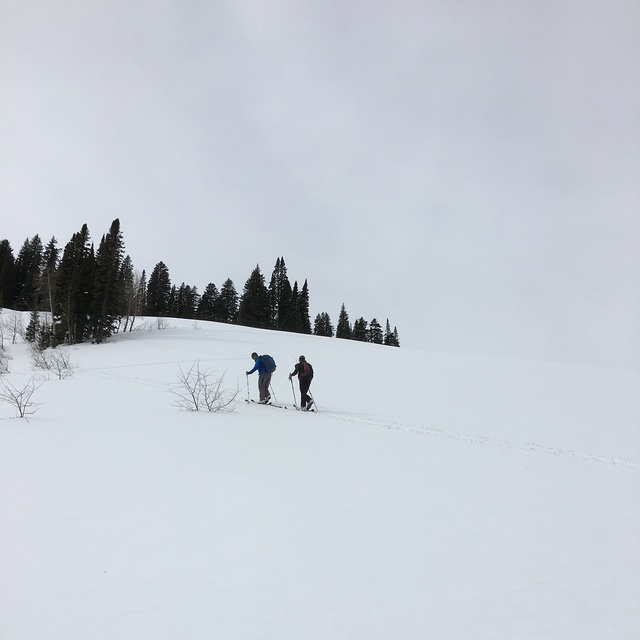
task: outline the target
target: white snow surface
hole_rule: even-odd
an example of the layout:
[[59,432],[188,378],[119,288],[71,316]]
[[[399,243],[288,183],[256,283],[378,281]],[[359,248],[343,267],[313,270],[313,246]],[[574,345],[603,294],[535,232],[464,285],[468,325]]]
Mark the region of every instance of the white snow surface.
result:
[[[0,637],[9,640],[317,640],[375,639],[518,640],[630,640],[640,638],[640,371],[562,363],[469,357],[187,320],[170,320],[162,331],[149,319],[145,329],[118,335],[101,345],[82,344],[69,348],[75,375],[66,379],[51,377],[33,394],[39,411],[21,420],[10,404],[0,402]],[[293,389],[286,376],[303,353],[317,372],[311,388],[320,412],[305,413],[245,403],[248,394],[257,399],[257,376],[245,377],[252,350],[273,355],[279,365],[271,383],[278,402],[293,404]],[[171,392],[180,372],[199,360],[200,367],[224,376],[223,387],[240,390],[234,411],[224,413],[180,411]],[[8,344],[9,373],[2,377],[18,387],[35,375],[25,343]]]

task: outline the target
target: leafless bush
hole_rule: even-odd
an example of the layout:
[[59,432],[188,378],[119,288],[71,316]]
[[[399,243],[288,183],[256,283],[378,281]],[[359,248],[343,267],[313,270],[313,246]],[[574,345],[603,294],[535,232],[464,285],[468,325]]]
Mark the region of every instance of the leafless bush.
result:
[[152,323],[149,319],[145,319],[147,320],[144,320],[134,328],[131,329],[131,331],[137,331],[135,332],[142,331],[151,331],[155,328],[154,327]]
[[31,358],[35,367],[48,371],[56,375],[60,379],[66,378],[72,376],[75,368],[71,362],[68,348],[60,346],[55,348],[40,349],[36,345],[32,345],[31,350]]
[[157,317],[155,318],[148,318],[143,321],[134,328],[129,329],[132,331],[144,331],[165,330],[171,328],[167,318],[161,317]]
[[16,344],[18,336],[23,337],[24,335],[24,326],[21,312],[13,310],[8,316],[2,318],[1,340],[4,345],[5,331],[12,344]]
[[40,403],[35,403],[32,399],[33,394],[41,385],[45,381],[36,377],[31,377],[24,387],[19,388],[10,383],[6,378],[0,378],[0,401],[9,403],[15,407],[20,418],[30,415],[35,413]]
[[5,374],[9,372],[9,356],[7,352],[4,348],[0,346],[0,375]]
[[178,376],[178,381],[172,390],[177,399],[174,405],[181,409],[193,412],[203,410],[211,412],[233,411],[237,402],[236,399],[239,393],[239,389],[231,390],[223,388],[224,374],[216,378],[216,373],[208,370],[201,371],[199,361],[195,361],[186,373],[180,366]]

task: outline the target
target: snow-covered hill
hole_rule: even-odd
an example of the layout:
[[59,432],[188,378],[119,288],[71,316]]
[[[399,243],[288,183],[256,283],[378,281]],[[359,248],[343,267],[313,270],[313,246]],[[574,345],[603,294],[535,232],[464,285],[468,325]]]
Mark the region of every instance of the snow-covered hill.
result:
[[[68,379],[51,378],[33,394],[40,410],[27,419],[15,419],[12,406],[0,402],[0,635],[13,640],[187,640],[503,639],[637,639],[640,623],[640,375],[638,371],[542,362],[456,356],[215,324],[170,320],[164,331],[153,327],[116,337],[102,345],[78,345],[69,350],[76,372]],[[293,404],[293,389],[286,376],[302,352],[317,371],[312,390],[320,412],[308,414],[244,403],[248,393],[256,399],[256,375],[245,381],[253,351],[272,354],[279,365],[272,386],[279,402]],[[239,390],[237,407],[230,413],[180,412],[171,391],[183,370],[198,360],[202,369],[224,373],[224,387]],[[34,375],[26,346],[6,342],[10,372],[3,378],[22,386]]]

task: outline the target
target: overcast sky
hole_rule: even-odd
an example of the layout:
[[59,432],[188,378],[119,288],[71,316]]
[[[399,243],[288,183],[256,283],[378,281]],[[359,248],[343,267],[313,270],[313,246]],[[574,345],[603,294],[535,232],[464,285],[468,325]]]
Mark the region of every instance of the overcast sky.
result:
[[203,287],[232,278],[239,294],[256,263],[269,280],[276,258],[283,255],[291,281],[308,279],[312,316],[327,310],[335,324],[343,301],[352,321],[362,316],[397,325],[402,346],[640,367],[640,3],[622,0],[392,0],[324,0],[320,2],[285,0],[0,0],[0,238],[8,238],[16,254],[26,237],[57,238],[61,248],[86,222],[96,245],[117,216],[134,266],[149,273],[160,260],[167,264],[173,284]]

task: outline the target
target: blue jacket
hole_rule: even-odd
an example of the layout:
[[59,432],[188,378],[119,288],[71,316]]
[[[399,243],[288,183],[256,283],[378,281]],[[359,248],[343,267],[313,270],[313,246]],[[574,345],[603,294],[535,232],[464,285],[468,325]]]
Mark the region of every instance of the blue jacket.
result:
[[251,370],[247,372],[247,376],[251,374],[257,370],[260,376],[261,375],[267,374],[266,366],[264,364],[260,355],[255,361],[254,366]]

